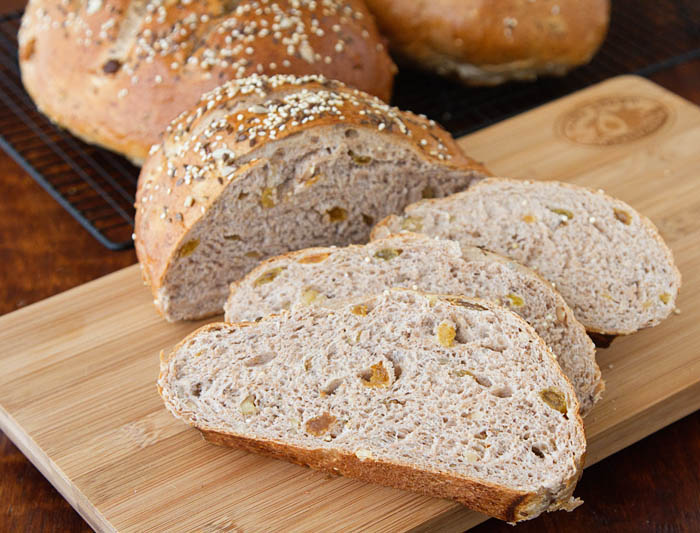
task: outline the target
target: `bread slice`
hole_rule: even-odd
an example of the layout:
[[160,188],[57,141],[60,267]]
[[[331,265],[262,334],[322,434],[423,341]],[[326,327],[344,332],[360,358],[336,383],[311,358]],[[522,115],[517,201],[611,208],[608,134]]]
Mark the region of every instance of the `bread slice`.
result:
[[479,246],[514,259],[533,269],[553,283],[573,310],[576,317],[589,331],[609,335],[627,334],[658,324],[673,311],[682,280],[671,253],[651,221],[623,202],[587,188],[559,182],[540,182],[491,178],[480,182],[468,190],[445,199],[417,203],[406,208],[403,216],[391,216],[379,223],[373,231],[373,239],[400,231],[408,225],[426,234],[454,240],[465,246]]
[[463,154],[449,134],[430,120],[389,107],[376,98],[322,77],[257,76],[226,84],[203,96],[198,106],[184,114],[170,126],[161,145],[155,146],[139,177],[134,242],[146,282],[151,286],[156,305],[168,320],[194,319],[221,313],[230,283],[252,269],[261,259],[310,246],[367,242],[372,224],[391,213],[399,212],[408,204],[426,196],[443,196],[466,188],[473,179],[483,177],[486,170]]
[[533,329],[518,316],[495,303],[452,296],[438,296],[403,290],[393,290],[374,297],[364,297],[335,310],[312,306],[266,317],[258,323],[210,324],[187,336],[162,363],[158,386],[166,406],[173,414],[201,431],[207,440],[285,459],[325,471],[456,501],[500,519],[514,521],[532,518],[544,511],[572,508],[579,503],[571,495],[581,473],[586,445],[576,395],[550,351]]
[[458,243],[409,233],[378,240],[369,244],[345,247],[315,248],[289,253],[264,262],[245,277],[231,285],[231,292],[225,307],[227,322],[252,321],[293,306],[314,304],[332,306],[340,300],[378,293],[393,287],[411,288],[433,293],[452,294],[493,300],[511,309],[527,321],[551,348],[564,372],[574,385],[581,407],[582,414],[586,414],[601,395],[604,386],[595,358],[595,347],[565,301],[549,283],[527,268],[513,261],[475,247],[460,248]]

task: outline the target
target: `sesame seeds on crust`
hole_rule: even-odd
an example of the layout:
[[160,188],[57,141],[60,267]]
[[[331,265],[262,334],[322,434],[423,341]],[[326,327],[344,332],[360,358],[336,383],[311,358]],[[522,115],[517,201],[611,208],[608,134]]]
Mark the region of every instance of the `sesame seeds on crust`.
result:
[[[63,0],[53,7],[50,3],[35,10],[31,21],[39,31],[61,28],[73,39],[76,46],[83,48],[108,45],[116,56],[105,62],[105,73],[114,74],[117,65],[132,77],[145,65],[160,60],[173,71],[185,70],[198,73],[205,78],[212,77],[215,69],[229,71],[227,79],[244,77],[253,73],[274,74],[288,72],[293,62],[303,61],[309,64],[329,65],[345,52],[353,39],[374,37],[371,20],[351,3],[339,0],[247,0],[236,2],[234,7],[225,2],[199,2],[192,0],[150,0],[142,7],[135,2],[95,0],[86,2]],[[258,48],[266,48],[274,45],[279,60],[260,63],[255,61]],[[162,74],[155,74],[142,81],[158,84],[162,82]],[[324,19],[331,17],[337,21],[330,29],[325,26]],[[142,80],[136,75],[134,85]],[[332,49],[334,55],[324,53]]]
[[168,205],[173,201],[168,198],[176,190],[189,191],[184,201],[177,201],[177,209],[186,211],[197,203],[192,190],[210,186],[219,191],[237,175],[241,167],[252,162],[248,154],[263,142],[279,140],[302,129],[320,126],[342,124],[372,128],[379,134],[393,135],[411,143],[423,156],[449,165],[455,156],[461,165],[462,158],[448,134],[436,126],[434,122],[387,105],[379,99],[318,75],[301,76],[281,75],[270,77],[255,75],[241,80],[231,81],[203,95],[197,106],[175,119],[167,129],[163,143],[152,147],[151,154],[162,161],[154,174],[144,180],[138,203],[139,210],[144,213],[148,205],[155,201]]

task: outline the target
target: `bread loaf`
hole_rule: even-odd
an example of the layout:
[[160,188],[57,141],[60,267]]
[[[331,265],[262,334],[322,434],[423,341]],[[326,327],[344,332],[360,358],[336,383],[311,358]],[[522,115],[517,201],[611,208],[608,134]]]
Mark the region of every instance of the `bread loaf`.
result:
[[555,182],[538,182],[491,178],[480,182],[466,191],[444,199],[421,202],[407,207],[403,216],[392,216],[379,223],[372,234],[374,238],[401,231],[407,220],[416,220],[424,234],[455,240],[466,246],[479,246],[514,259],[528,266],[553,283],[572,309],[576,317],[589,331],[610,335],[628,334],[658,324],[673,311],[681,280],[671,252],[650,220],[636,212],[632,207],[603,193],[570,184]]
[[500,519],[511,521],[530,519],[545,511],[576,507],[572,492],[581,473],[586,445],[575,394],[549,350],[528,324],[507,309],[487,302],[456,297],[440,297],[409,291],[388,291],[380,296],[362,298],[335,311],[320,307],[301,308],[252,323],[207,325],[185,338],[162,363],[158,386],[167,408],[216,444],[235,446],[337,474],[456,501]]
[[85,140],[122,153],[137,163],[142,162],[162,131],[179,113],[193,107],[202,94],[228,80],[255,74],[325,74],[389,101],[395,70],[372,18],[361,0],[238,0],[233,2],[224,0],[29,0],[19,35],[20,63],[24,85],[40,109],[54,121]]
[[377,294],[394,287],[411,288],[433,293],[454,294],[491,300],[510,308],[530,324],[553,351],[563,371],[572,383],[579,399],[582,416],[587,413],[600,396],[604,387],[599,369],[595,361],[595,347],[563,299],[552,286],[529,269],[509,259],[472,247],[460,248],[459,243],[408,233],[377,240],[369,244],[342,248],[313,248],[290,253],[265,261],[242,279],[232,284],[230,295],[225,307],[227,322],[253,321],[291,307],[309,305],[335,306],[340,301],[368,294]]
[[484,176],[485,169],[464,156],[448,133],[424,118],[386,106],[378,99],[325,78],[281,76],[268,78],[255,76],[245,80],[230,82],[202,97],[200,103],[169,126],[162,144],[155,146],[140,175],[136,206],[135,243],[145,280],[151,285],[156,305],[168,320],[199,318],[221,312],[231,283],[252,269],[261,259],[309,246],[366,242],[373,223],[423,196],[442,196],[466,188],[474,178]]
[[367,0],[367,5],[375,16],[380,29],[389,39],[392,50],[402,59],[443,75],[454,77],[470,85],[495,85],[510,80],[529,80],[541,75],[562,75],[574,67],[587,63],[602,43],[608,27],[610,5],[608,0],[373,0]]

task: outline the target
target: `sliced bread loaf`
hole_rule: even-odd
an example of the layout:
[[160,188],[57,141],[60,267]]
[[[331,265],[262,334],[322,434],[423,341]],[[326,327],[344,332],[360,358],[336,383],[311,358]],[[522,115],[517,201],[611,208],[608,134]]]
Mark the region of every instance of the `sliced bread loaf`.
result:
[[251,323],[206,325],[186,338],[162,361],[158,387],[165,404],[173,414],[201,431],[207,440],[281,458],[325,471],[443,498],[451,498],[477,510],[508,521],[530,519],[545,511],[577,506],[571,494],[581,473],[586,445],[575,393],[543,341],[528,324],[509,310],[490,302],[392,289],[378,296],[361,298],[336,310],[315,306],[300,308]]
[[366,245],[308,249],[290,253],[266,261],[231,286],[231,292],[225,307],[227,322],[251,321],[293,306],[310,304],[332,306],[340,300],[373,294],[395,287],[411,288],[433,293],[455,294],[492,300],[507,306],[527,321],[551,348],[564,372],[574,385],[584,415],[589,411],[604,389],[600,371],[595,361],[594,345],[563,299],[551,285],[529,269],[513,261],[475,247],[460,248],[458,243],[410,233],[381,239]]
[[681,278],[671,253],[651,221],[623,202],[587,188],[559,182],[538,182],[492,178],[482,181],[466,191],[441,200],[420,202],[406,208],[403,216],[391,216],[379,223],[373,231],[373,239],[418,226],[424,234],[455,240],[465,246],[479,246],[514,259],[533,269],[553,283],[573,310],[577,319],[591,332],[613,335],[627,334],[658,324],[674,310]]
[[222,312],[230,283],[252,269],[261,259],[308,246],[366,242],[373,223],[425,196],[443,196],[466,188],[475,177],[483,177],[485,169],[464,155],[449,134],[427,119],[386,106],[381,100],[323,77],[257,76],[229,83],[203,96],[197,107],[181,115],[168,129],[161,145],[155,145],[140,174],[136,205],[135,244],[146,282],[152,287],[156,305],[168,320],[195,319]]

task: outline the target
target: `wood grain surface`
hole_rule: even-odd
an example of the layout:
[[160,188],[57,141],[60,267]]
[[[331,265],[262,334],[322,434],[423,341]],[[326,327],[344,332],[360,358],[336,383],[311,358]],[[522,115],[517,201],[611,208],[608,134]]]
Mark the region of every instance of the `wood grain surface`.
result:
[[[332,479],[294,466],[207,446],[163,412],[152,385],[156,370],[141,365],[194,325],[166,326],[156,318],[132,268],[69,294],[1,319],[0,403],[3,407],[3,425],[13,430],[13,436],[94,525],[111,519],[123,530],[164,529],[176,525],[192,529],[195,523],[219,530],[253,529],[277,510],[280,527],[321,515],[324,526],[343,527],[349,504],[357,527],[385,526],[386,531],[421,523],[458,530],[473,519],[464,510],[449,503],[342,479]],[[529,178],[546,171],[548,176],[608,181],[605,188],[651,215],[676,252],[685,279],[680,306],[698,296],[697,217],[688,217],[684,208],[700,201],[697,177],[700,121],[697,109],[687,108],[670,95],[655,96],[671,108],[672,118],[655,134],[630,145],[599,148],[605,156],[589,154],[571,167],[554,156],[519,163],[512,155],[547,130],[535,120],[525,131],[516,124],[475,134],[466,143],[478,157],[488,155],[494,169]],[[700,525],[698,463],[700,430],[697,414],[586,472],[578,492],[588,503],[572,514],[555,512],[520,529],[587,531],[592,529],[681,530]],[[688,310],[660,327],[620,341],[599,354],[610,392],[587,420],[593,462],[698,407],[698,319]],[[6,312],[134,261],[133,254],[105,252],[26,177],[6,158],[0,158],[5,194],[1,195],[0,259],[5,267],[0,274],[0,312]],[[5,440],[0,468],[0,530],[80,530],[86,527]],[[196,477],[183,484],[180,477],[161,477],[171,460],[190,460],[195,457]],[[216,491],[231,484],[232,472],[249,480],[253,492]],[[286,505],[268,507],[258,498],[269,491],[287,494]],[[205,507],[206,522],[194,522],[191,503]],[[673,194],[671,183],[678,178],[690,185],[682,195]],[[156,500],[172,506],[167,522],[157,522],[161,507]],[[236,517],[233,502],[247,501],[249,515]],[[85,335],[85,328],[93,322],[108,335]],[[502,530],[503,525],[489,520],[479,531]],[[651,201],[639,190],[650,183],[657,201]],[[652,205],[677,199],[675,212]],[[660,184],[651,181],[666,171],[673,175]],[[127,401],[104,398],[111,392],[126,395]],[[668,361],[683,362],[681,369],[664,365]],[[73,393],[85,394],[89,397],[75,400]],[[88,500],[98,503],[99,511],[92,509]],[[132,348],[135,341],[144,353]]]

